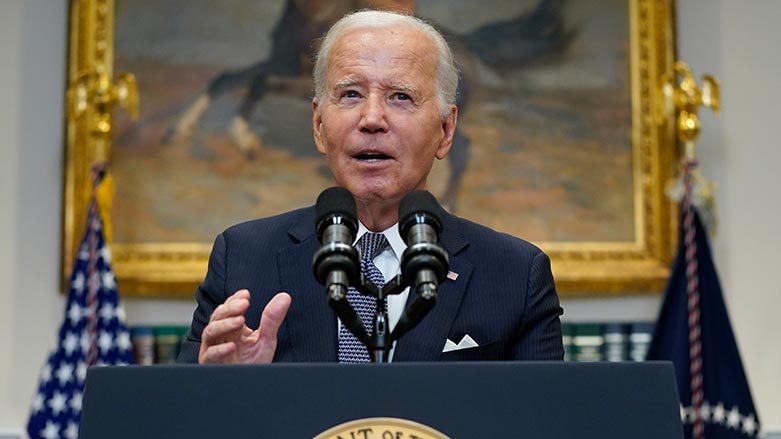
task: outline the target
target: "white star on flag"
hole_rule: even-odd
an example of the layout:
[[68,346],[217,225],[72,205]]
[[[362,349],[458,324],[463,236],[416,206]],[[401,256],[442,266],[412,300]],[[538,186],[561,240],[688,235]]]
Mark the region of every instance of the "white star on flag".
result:
[[73,395],[69,403],[70,408],[75,412],[80,412],[82,408],[82,402],[83,396],[81,392],[77,391],[73,394]]
[[109,271],[105,271],[107,272],[103,272],[101,277],[102,279],[102,286],[107,289],[113,289],[116,287],[115,278],[113,273]]
[[67,362],[62,362],[56,372],[57,378],[61,387],[64,387],[67,383],[71,381],[73,377],[73,365]]
[[739,425],[740,421],[740,415],[739,411],[737,407],[733,407],[733,408],[729,413],[727,417],[727,426],[732,429],[737,429]]
[[98,341],[98,345],[102,354],[107,352],[111,349],[113,342],[113,338],[111,334],[105,331],[101,331],[99,337]]
[[104,247],[99,252],[100,256],[103,260],[104,264],[111,264],[111,253],[109,247]]
[[124,323],[125,323],[126,319],[126,315],[124,310],[122,306],[117,306],[115,309],[116,316],[119,322]]
[[722,424],[725,420],[726,416],[725,409],[722,403],[719,403],[713,411],[712,415],[713,421],[714,423],[718,424]]
[[128,331],[123,331],[117,336],[116,340],[116,344],[117,348],[121,351],[126,351],[131,349],[132,345]]
[[85,279],[83,273],[79,272],[71,283],[71,287],[79,296],[83,293],[85,285]]
[[750,436],[754,435],[757,427],[757,424],[753,414],[751,414],[743,419],[743,429],[742,427],[743,432]]
[[687,407],[681,406],[680,409],[680,414],[682,422],[687,422],[690,417],[690,415],[691,409]]
[[55,423],[51,421],[47,421],[44,429],[40,431],[41,436],[47,439],[58,439],[59,433],[59,429]]
[[89,247],[86,242],[81,245],[78,256],[78,259],[82,261],[87,261],[89,258]]
[[80,306],[76,303],[72,303],[68,311],[68,317],[70,320],[72,326],[76,326],[82,317],[82,310]]
[[34,398],[31,407],[32,413],[36,413],[42,410],[44,406],[44,399],[42,394],[41,393],[37,393]]
[[66,409],[66,396],[62,393],[58,391],[55,391],[52,398],[47,402],[52,411],[55,416],[59,415],[60,413]]
[[51,378],[52,368],[51,364],[47,363],[42,367],[41,372],[41,381],[45,383],[49,382]]
[[72,422],[69,422],[67,427],[65,431],[64,430],[64,435],[66,439],[78,439],[78,436],[79,428],[77,424],[71,421]]
[[108,324],[115,316],[114,307],[111,303],[105,303],[101,308],[99,312],[100,317],[104,320],[104,324]]
[[79,344],[79,338],[72,332],[68,332],[62,343],[62,347],[65,352],[67,356],[71,356],[78,346]]
[[76,375],[79,382],[79,383],[83,383],[86,377],[87,370],[87,366],[85,362],[81,361],[79,361],[79,362],[76,369]]

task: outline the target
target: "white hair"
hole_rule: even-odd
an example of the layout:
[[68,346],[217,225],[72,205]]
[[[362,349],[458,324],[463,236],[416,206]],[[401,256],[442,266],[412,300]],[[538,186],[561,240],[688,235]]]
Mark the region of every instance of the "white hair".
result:
[[455,104],[458,82],[458,70],[454,62],[450,48],[442,35],[430,24],[413,16],[396,12],[376,10],[362,10],[346,15],[335,23],[326,34],[318,51],[313,73],[316,99],[321,103],[325,97],[326,91],[326,80],[330,53],[335,43],[344,35],[352,30],[360,28],[376,29],[394,27],[399,27],[421,31],[432,39],[437,48],[439,62],[435,78],[436,93],[438,98],[441,116],[445,117],[450,112],[449,105]]

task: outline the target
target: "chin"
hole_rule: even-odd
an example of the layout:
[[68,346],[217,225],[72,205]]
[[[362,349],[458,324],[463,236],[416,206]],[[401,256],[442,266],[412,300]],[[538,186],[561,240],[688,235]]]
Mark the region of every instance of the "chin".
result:
[[348,188],[353,194],[357,201],[370,202],[391,201],[401,197],[393,191],[389,191],[387,187],[379,188],[375,188],[364,186],[352,191]]
[[352,178],[337,184],[347,189],[357,198],[365,199],[366,198],[381,198],[389,192],[389,185],[387,179],[369,178]]

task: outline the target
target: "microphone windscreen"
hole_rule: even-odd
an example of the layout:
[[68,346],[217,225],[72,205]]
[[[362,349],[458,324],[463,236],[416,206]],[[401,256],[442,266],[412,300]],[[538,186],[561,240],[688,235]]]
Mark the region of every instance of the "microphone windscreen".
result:
[[441,223],[440,214],[441,208],[435,198],[430,192],[423,190],[415,190],[405,195],[400,202],[399,211],[399,224],[401,236],[406,237],[410,227],[417,223],[424,222],[434,228],[437,234],[441,231]]
[[354,197],[347,189],[340,187],[331,187],[321,192],[317,199],[315,208],[316,212],[316,225],[319,238],[323,231],[323,227],[335,216],[342,216],[348,222],[352,223],[349,227],[354,227],[357,232],[356,207]]

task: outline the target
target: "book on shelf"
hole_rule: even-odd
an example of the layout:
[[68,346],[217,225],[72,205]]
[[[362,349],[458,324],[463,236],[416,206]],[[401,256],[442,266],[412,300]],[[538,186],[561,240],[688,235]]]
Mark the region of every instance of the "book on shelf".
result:
[[629,360],[629,353],[630,349],[629,342],[629,332],[627,326],[629,324],[622,322],[608,322],[603,325],[604,341],[604,361],[615,362],[625,361]]
[[135,326],[130,329],[132,342],[136,364],[144,365],[159,364],[167,364],[174,363],[179,353],[182,341],[189,327],[180,325],[161,325],[159,326]]
[[631,324],[629,333],[630,347],[630,360],[635,361],[645,361],[653,336],[654,328],[655,324],[652,322],[636,322]]
[[581,362],[604,361],[614,362],[627,361],[644,361],[649,347],[654,325],[652,322],[642,321],[631,322],[627,321],[606,321],[604,322],[562,322],[562,337],[565,353],[565,361],[576,361]]

